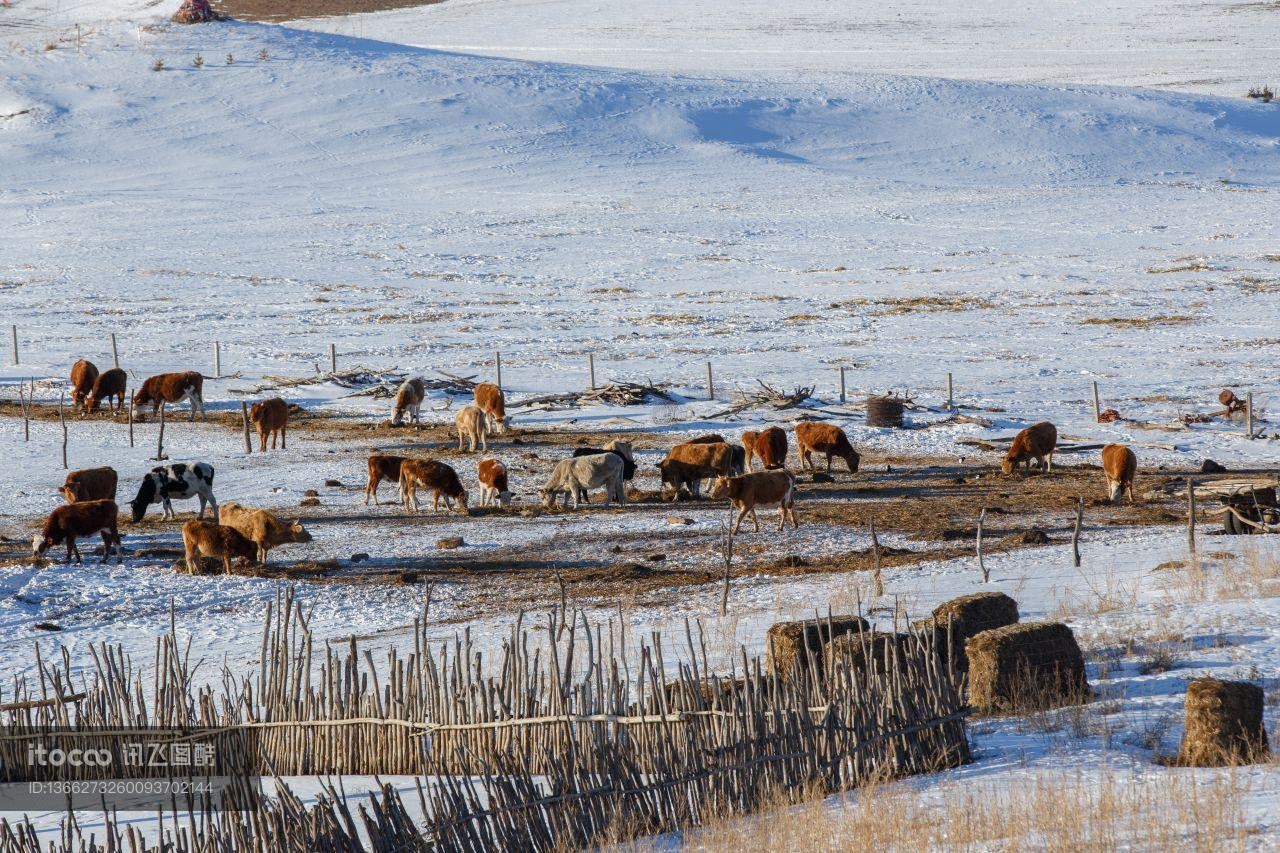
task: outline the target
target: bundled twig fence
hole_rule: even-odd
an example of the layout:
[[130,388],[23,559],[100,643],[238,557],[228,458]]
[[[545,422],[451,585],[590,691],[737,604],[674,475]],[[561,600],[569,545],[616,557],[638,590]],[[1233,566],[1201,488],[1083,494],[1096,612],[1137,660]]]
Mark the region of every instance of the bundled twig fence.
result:
[[[933,630],[893,635],[888,643],[862,644],[876,660],[810,657],[807,668],[790,674],[773,672],[742,648],[726,672],[711,672],[701,628],[686,624],[679,655],[658,632],[636,642],[621,623],[591,624],[584,614],[546,616],[546,632],[531,632],[519,616],[495,661],[484,658],[466,633],[433,651],[420,618],[414,628],[414,650],[404,657],[389,649],[380,665],[354,642],[318,648],[303,615],[286,593],[264,624],[259,672],[247,678],[225,671],[219,687],[193,688],[191,667],[173,633],[159,641],[150,685],[116,646],[95,648],[78,697],[72,696],[71,659],[37,666],[37,685],[20,682],[1,722],[31,726],[134,724],[253,728],[259,771],[269,774],[428,774],[419,795],[425,818],[416,826],[389,790],[360,809],[367,833],[402,847],[444,850],[539,849],[594,846],[599,842],[688,827],[722,816],[744,813],[776,800],[847,788],[869,779],[935,770],[969,761],[958,680],[936,648]],[[308,811],[288,797],[255,804],[247,816],[230,810],[173,824],[180,849],[346,849],[357,833],[347,806],[326,799]],[[34,836],[0,821],[0,849],[34,850]],[[62,849],[93,849],[69,821]],[[27,748],[21,739],[0,742],[0,750],[17,756]],[[288,830],[279,825],[284,813],[295,816]],[[108,834],[127,831],[109,823]]]

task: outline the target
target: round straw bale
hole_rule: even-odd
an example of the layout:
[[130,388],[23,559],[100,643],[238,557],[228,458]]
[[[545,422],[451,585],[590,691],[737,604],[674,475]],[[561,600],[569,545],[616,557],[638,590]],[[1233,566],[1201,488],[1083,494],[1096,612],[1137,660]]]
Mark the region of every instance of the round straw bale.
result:
[[1193,680],[1188,686],[1185,703],[1186,724],[1176,763],[1188,766],[1225,766],[1260,762],[1266,760],[1269,750],[1263,719],[1264,694],[1259,686],[1243,681],[1227,681],[1206,677]]
[[904,402],[901,398],[872,395],[866,398],[866,425],[873,427],[884,427],[901,428],[904,424]]
[[912,627],[918,630],[935,630],[935,644],[944,661],[951,654],[951,665],[959,672],[968,671],[968,661],[964,652],[965,642],[971,637],[984,631],[1017,623],[1019,618],[1018,604],[1015,600],[1001,592],[987,591],[967,595],[948,600],[934,609],[931,617],[914,622]]
[[820,670],[822,648],[831,639],[851,632],[855,633],[867,630],[871,627],[866,620],[858,616],[831,616],[827,619],[780,622],[771,626],[767,634],[767,646],[772,670],[780,675],[802,675],[808,671],[810,656],[816,665]]
[[1085,701],[1089,695],[1082,653],[1070,628],[1061,623],[1034,622],[1010,625],[981,632],[966,641],[965,648],[969,669],[968,678],[969,702],[985,713],[1001,713],[1045,709]]

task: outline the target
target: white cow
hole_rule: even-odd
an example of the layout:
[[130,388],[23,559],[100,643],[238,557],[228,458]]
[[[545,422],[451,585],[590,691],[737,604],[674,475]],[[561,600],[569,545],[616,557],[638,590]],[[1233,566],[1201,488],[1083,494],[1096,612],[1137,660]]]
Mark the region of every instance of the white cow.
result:
[[625,503],[624,478],[624,463],[621,456],[611,452],[565,459],[557,463],[550,478],[541,491],[544,507],[554,507],[559,494],[564,493],[566,508],[571,500],[574,509],[579,508],[580,496],[592,489],[605,487],[605,506],[614,501],[620,504]]

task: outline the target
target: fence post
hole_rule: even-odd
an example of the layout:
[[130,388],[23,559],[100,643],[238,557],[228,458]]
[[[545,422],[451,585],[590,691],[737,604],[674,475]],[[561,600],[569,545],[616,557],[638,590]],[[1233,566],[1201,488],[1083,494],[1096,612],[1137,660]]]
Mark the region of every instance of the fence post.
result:
[[165,428],[166,412],[166,404],[162,400],[159,411],[159,429],[157,443],[157,455],[154,461],[161,461],[165,458],[163,452],[163,440]]
[[707,361],[706,364],[706,377],[707,399],[710,400],[714,400],[714,390],[712,366],[711,362]]
[[1100,416],[1101,412],[1098,385],[1097,381],[1092,381],[1092,393],[1095,418],[1095,423],[1100,422]]
[[501,352],[495,352],[496,384],[501,392],[502,389],[502,367]]
[[1187,532],[1188,540],[1188,548],[1190,553],[1194,554],[1196,547],[1195,534],[1196,512],[1195,481],[1189,477],[1187,482],[1188,494],[1188,528]]
[[214,343],[214,374],[215,378],[221,378],[220,344],[220,342],[215,340]]
[[[134,405],[130,397],[128,407],[128,426],[129,446],[134,448]],[[126,389],[126,396],[127,394],[127,387]]]
[[1253,396],[1251,391],[1247,393],[1246,402],[1246,436],[1249,440],[1254,438],[1254,419]]
[[883,597],[885,593],[884,589],[881,565],[880,548],[878,538],[873,520],[869,520],[869,530],[871,541],[871,547],[873,559],[873,572],[874,592],[877,597]]
[[330,370],[331,374],[336,374],[336,348],[335,344],[331,343],[328,345],[330,365]]
[[242,417],[244,445],[246,454],[252,454],[252,445],[250,435],[249,418],[247,402],[242,400],[241,404],[242,408]]
[[1081,556],[1079,548],[1079,541],[1082,525],[1083,507],[1084,505],[1082,497],[1078,497],[1077,501],[1075,519],[1072,540],[1073,556],[1074,566],[1078,569],[1081,565]]
[[989,573],[985,565],[982,546],[983,538],[983,530],[986,513],[985,506],[980,512],[976,533],[976,552],[979,568],[983,578],[983,583],[989,582]]
[[24,441],[29,441],[29,406],[24,394],[24,385],[20,379],[18,387],[19,399],[24,421]]
[[68,433],[67,427],[64,415],[64,406],[65,390],[60,395],[58,413],[63,435],[62,444],[62,466],[64,470],[68,469],[67,455]]
[[117,368],[119,367],[118,352],[116,335],[113,331],[110,335],[110,338],[113,362],[113,367]]
[[12,362],[15,366],[19,365],[19,356],[18,333],[16,324],[11,325],[12,339]]
[[594,353],[588,353],[589,385],[590,390],[595,390],[596,388],[595,370],[594,361]]
[[946,373],[947,405],[948,410],[954,410],[954,395],[953,376],[951,372]]
[[845,403],[847,399],[846,390],[846,369],[844,365],[839,366],[839,379],[840,399],[841,403]]

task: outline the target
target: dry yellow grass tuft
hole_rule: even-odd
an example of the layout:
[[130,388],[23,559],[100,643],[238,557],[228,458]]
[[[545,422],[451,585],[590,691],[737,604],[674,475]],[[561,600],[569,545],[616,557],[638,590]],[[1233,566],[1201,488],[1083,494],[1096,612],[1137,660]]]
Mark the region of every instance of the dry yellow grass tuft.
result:
[[1158,315],[1147,317],[1134,317],[1086,318],[1080,322],[1086,325],[1102,325],[1123,328],[1147,328],[1157,326],[1167,326],[1187,324],[1194,322],[1196,318],[1186,315]]

